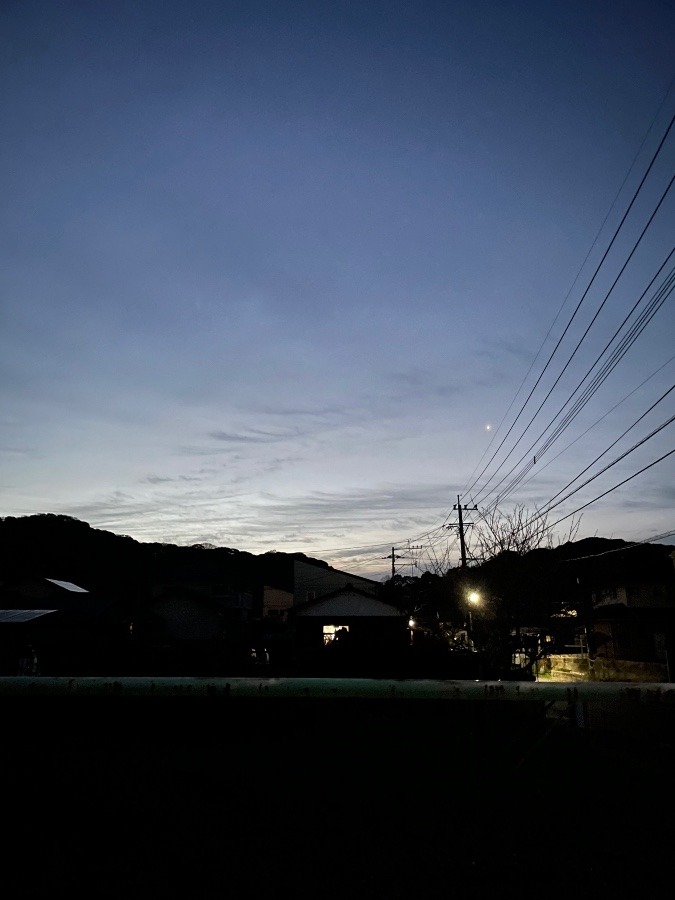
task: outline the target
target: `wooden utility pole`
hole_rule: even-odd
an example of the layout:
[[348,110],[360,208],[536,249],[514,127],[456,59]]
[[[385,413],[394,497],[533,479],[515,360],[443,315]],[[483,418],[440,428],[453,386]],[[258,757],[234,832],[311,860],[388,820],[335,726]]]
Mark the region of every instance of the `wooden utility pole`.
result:
[[[420,550],[424,549],[422,545],[409,545],[405,550],[410,551]],[[413,571],[417,566],[417,561],[413,553],[413,557],[411,559],[411,578],[413,575]]]
[[[391,559],[391,577],[393,578],[395,574],[395,561],[399,559],[405,559],[409,558],[409,557],[396,554],[394,546],[391,549],[391,553],[381,559]],[[420,550],[423,549],[422,545],[410,546],[410,545],[405,549],[408,551]],[[416,563],[413,557],[413,565]]]
[[393,578],[395,575],[395,561],[398,559],[403,559],[406,557],[396,555],[394,546],[393,548],[392,546],[390,554],[381,559],[391,559],[391,577]]
[[463,521],[463,511],[475,511],[479,508],[476,506],[471,507],[466,505],[462,506],[459,495],[457,497],[457,504],[453,506],[453,510],[457,510],[459,522],[457,526],[446,526],[452,528],[457,527],[459,532],[461,555],[461,568],[467,568],[467,563],[465,537],[464,531],[465,527],[471,527],[473,523],[469,523],[465,524]]

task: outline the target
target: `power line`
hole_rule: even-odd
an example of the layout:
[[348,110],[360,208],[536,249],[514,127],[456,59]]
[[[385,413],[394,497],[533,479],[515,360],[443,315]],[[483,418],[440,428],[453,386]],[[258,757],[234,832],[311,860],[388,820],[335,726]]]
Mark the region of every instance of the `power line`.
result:
[[586,265],[623,190],[636,164],[638,159],[675,83],[675,77],[673,77],[651,122],[616,193],[606,214],[596,233],[591,245],[566,294],[551,325],[510,404],[496,429],[492,438],[469,477],[469,484],[462,492],[463,496],[468,494],[494,458],[493,456],[476,480],[472,480],[476,471],[489,451],[523,388],[555,326],[580,277],[581,273]]
[[[467,490],[467,492],[476,484],[479,479],[485,472],[501,448],[516,424],[519,418],[540,382],[544,374],[549,366],[565,335],[569,329],[578,311],[593,283],[599,271],[610,251],[634,204],[638,195],[642,188],[661,149],[675,121],[675,115],[671,120],[665,133],[662,138],[656,151],[640,183],[631,200],[629,205],[624,214],[611,240],[586,289],[574,312],[553,351],[533,388],[511,426],[507,434],[493,455],[488,463],[483,469],[477,479],[475,479]],[[651,223],[672,184],[672,179],[671,182],[666,190],[657,207],[654,211],[649,221],[643,230],[643,232],[633,248],[630,255],[624,264],[624,265],[603,303],[597,311],[591,323],[586,330],[580,341],[571,356],[568,360],[565,367],[558,377],[557,381],[533,417],[522,433],[521,436],[509,453],[506,458],[510,455],[529,428],[553,390],[571,362],[581,343],[584,339],[590,328],[594,323],[607,300],[609,295],[621,276],[630,261],[631,257],[636,251],[639,244],[647,229]],[[649,133],[653,127],[656,117],[655,117],[646,136],[644,138],[640,148],[634,159],[628,172],[623,181],[610,210],[605,217],[596,237],[576,277],[570,290],[564,300],[554,322],[549,331],[549,335],[570,295],[572,290],[577,282],[582,270],[591,254],[593,248],[596,244],[601,233],[607,221],[612,210],[616,204],[617,199],[624,187],[639,155],[646,142]],[[427,532],[426,532],[417,539],[422,540],[428,537],[428,551],[431,556],[434,547],[435,546],[434,541],[431,537],[439,529],[433,529]],[[371,547],[382,546],[380,545],[373,544],[371,545],[365,545],[364,547],[346,548],[338,548],[336,549],[346,551],[350,550],[367,549]],[[515,402],[522,387],[521,385],[506,413],[504,420]],[[541,436],[543,436],[548,428],[562,412],[566,406],[563,406],[556,415],[552,421],[543,432]],[[524,384],[541,352],[541,348],[523,381]],[[382,557],[380,559],[387,559],[392,558],[392,566],[394,563],[395,547],[392,547],[392,556]],[[575,394],[581,387],[583,384],[583,379],[575,391],[568,400],[565,405],[571,401]],[[483,490],[485,490],[498,471],[499,467],[484,486]],[[553,441],[557,439],[569,422],[566,422],[561,431],[553,437]],[[607,348],[606,347],[602,354],[598,358],[589,372],[586,377],[587,378],[593,367],[597,364]],[[441,538],[437,536],[435,539],[436,544],[440,543]],[[574,417],[580,410],[580,408],[573,412]],[[585,468],[581,474],[588,470],[589,466]],[[520,481],[527,473],[526,472],[521,477]],[[589,398],[588,396],[584,402],[586,403]],[[485,454],[485,452],[481,458],[481,462]],[[626,320],[625,319],[621,327],[622,327]],[[448,514],[445,521],[449,518]],[[610,342],[607,346],[611,345],[611,340]],[[617,365],[616,361],[613,365]],[[510,472],[514,472],[513,468]],[[559,492],[554,496],[558,496]],[[603,452],[608,452],[608,449]],[[577,478],[582,476],[580,474]],[[501,422],[499,427],[501,428]],[[548,446],[550,447],[552,442]]]
[[641,469],[596,497],[592,500],[581,506],[552,523],[551,528],[553,528],[561,522],[562,522],[606,496],[610,493],[632,480],[639,475],[671,456],[675,452],[675,448],[670,451],[651,463]]
[[[582,335],[561,371],[534,414],[505,459],[502,466],[514,450],[536,418],[564,374],[589,332],[612,292],[629,263],[666,197],[675,180],[674,174],[645,226],[627,258],[588,326]],[[487,488],[488,481],[482,490]],[[496,473],[490,479],[495,477]]]
[[[652,157],[649,164],[624,213],[606,249],[564,330],[552,351],[543,369],[506,434],[484,468],[467,489],[466,493],[470,492],[486,471],[508,438],[537,388],[587,296],[598,274],[617,238],[648,177],[675,122],[675,116],[673,116]],[[535,414],[506,458],[511,454],[540,411],[542,403]],[[655,214],[655,210],[637,242],[639,244]],[[483,487],[483,492],[498,472],[499,466]],[[672,179],[658,205],[658,210],[672,184]],[[560,379],[572,357],[571,357],[553,386],[555,387]],[[622,272],[635,251],[637,243],[622,270]],[[579,347],[579,343],[572,354],[573,357]],[[543,402],[547,400],[551,392],[550,390]]]
[[[592,382],[542,446],[537,449],[533,458],[531,454],[537,443],[560,415],[584,383],[627,320],[627,317],[571,395],[521,458],[493,489],[492,494],[512,474],[520,463],[529,456],[531,460],[520,474],[514,478],[490,505],[494,505],[505,498],[522,480],[534,466],[537,460],[541,458],[582,410],[623,357],[675,288],[675,270],[672,270],[666,281],[659,289],[649,306],[635,323]],[[653,280],[641,296],[640,301],[652,284]],[[636,309],[637,302],[629,315]],[[675,252],[673,249],[668,258]]]
[[[551,511],[577,492],[624,459],[629,455],[663,430],[675,420],[675,415],[673,415],[642,439],[627,450],[580,485],[567,495],[555,503],[550,503],[546,505],[546,509],[531,518],[531,522]],[[570,483],[574,483],[575,479]]]
[[668,531],[651,537],[642,541],[629,543],[626,546],[614,548],[594,554],[588,554],[580,557],[570,558],[559,560],[559,564],[582,561],[582,560],[595,558],[608,555],[619,552],[624,552],[648,544],[658,542],[667,537],[675,535],[675,531]]
[[[673,355],[655,371],[634,388],[612,407],[559,452],[559,453],[538,469],[539,474],[566,452],[577,442],[594,428],[628,399],[632,396],[660,372],[675,359],[675,355]],[[523,483],[525,485],[531,482],[532,478]],[[623,436],[628,432],[624,432]]]

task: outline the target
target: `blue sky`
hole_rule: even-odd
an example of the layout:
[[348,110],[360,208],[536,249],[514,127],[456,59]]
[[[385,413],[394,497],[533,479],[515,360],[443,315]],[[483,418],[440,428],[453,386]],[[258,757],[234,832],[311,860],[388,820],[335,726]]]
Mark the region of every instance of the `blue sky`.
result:
[[[25,2],[0,8],[1,158],[0,516],[60,512],[141,541],[206,542],[252,552],[300,551],[371,577],[387,577],[391,546],[424,569],[440,554],[457,563],[453,504],[544,509],[654,431],[655,435],[549,513],[552,522],[608,491],[582,511],[578,534],[641,540],[673,530],[675,455],[650,465],[673,449],[673,392],[648,411],[675,382],[675,318],[668,280],[674,244],[675,202],[668,185],[675,169],[674,89],[675,6],[667,2],[264,2]],[[623,335],[652,301],[652,312],[607,377],[547,448],[545,428],[584,392],[573,394],[628,315]],[[537,462],[514,486],[510,483],[539,451]]]

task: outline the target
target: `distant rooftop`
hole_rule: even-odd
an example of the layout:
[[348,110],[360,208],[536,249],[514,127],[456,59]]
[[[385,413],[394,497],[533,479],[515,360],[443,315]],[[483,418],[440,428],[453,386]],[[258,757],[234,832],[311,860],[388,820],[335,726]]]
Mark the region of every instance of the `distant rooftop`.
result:
[[52,609],[41,610],[33,609],[26,610],[22,609],[17,610],[11,609],[0,609],[0,623],[21,623],[31,621],[56,611]]
[[70,582],[47,578],[45,580],[58,586],[70,591],[75,592],[88,592],[87,590],[75,584]]

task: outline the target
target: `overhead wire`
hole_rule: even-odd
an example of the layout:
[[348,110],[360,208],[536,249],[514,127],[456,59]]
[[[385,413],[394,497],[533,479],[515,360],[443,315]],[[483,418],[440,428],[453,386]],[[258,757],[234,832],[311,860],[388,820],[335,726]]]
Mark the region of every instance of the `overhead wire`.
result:
[[[648,166],[621,219],[591,278],[541,372],[504,437],[486,465],[465,491],[469,494],[485,473],[507,440],[531,399],[577,315],[623,227],[675,123],[675,114],[671,119],[650,161]],[[537,411],[503,461],[482,487],[483,493],[514,450],[536,417],[553,390],[553,387],[547,394]],[[654,218],[672,184],[672,179],[662,196],[657,207],[654,211],[621,271],[621,275]],[[556,386],[579,347],[580,341],[554,385]],[[599,309],[591,323],[592,325],[600,311]],[[587,329],[581,340],[587,335]]]
[[586,503],[552,523],[550,527],[553,528],[561,522],[577,514],[581,511],[614,491],[672,455],[675,453],[675,448],[669,451],[612,487]]
[[[675,360],[675,353],[665,362],[634,388],[619,401],[582,432],[546,463],[537,469],[539,474],[559,458],[594,428],[608,417],[613,412],[627,400],[643,387],[667,366]],[[520,486],[524,486],[532,482],[531,477]]]
[[608,555],[619,552],[624,552],[646,544],[659,542],[668,537],[675,535],[675,530],[671,530],[650,537],[641,541],[634,542],[630,542],[625,546],[613,548],[593,554],[587,554],[583,556],[571,558],[567,558],[559,561],[561,564],[581,561],[585,559],[590,559]]
[[[536,514],[531,517],[528,521],[531,523],[545,515],[568,499],[584,487],[624,459],[629,455],[663,430],[675,420],[675,413],[638,442],[626,450],[615,459],[577,487],[564,497],[554,503],[550,502]],[[674,389],[672,388],[666,393],[669,393]],[[563,488],[556,496],[562,493]],[[573,484],[576,478],[569,484]],[[633,426],[638,423],[633,423]]]
[[[501,465],[503,466],[508,458],[513,452],[528,430],[557,386],[598,317],[604,307],[612,292],[627,267],[659,210],[675,180],[675,173],[670,180],[658,203],[641,232],[639,237],[621,268],[619,272],[595,313],[553,384],[549,389],[542,401]],[[481,490],[485,491],[489,483],[495,477],[496,471]],[[513,471],[524,457],[521,459],[506,477]],[[495,488],[489,493],[494,493]]]
[[[589,259],[598,242],[608,220],[617,203],[620,196],[632,173],[671,91],[675,85],[675,75],[670,83],[652,120],[611,203],[575,276],[556,314],[550,327],[512,400],[497,427],[491,439],[469,477],[469,485],[460,493],[464,496],[469,493],[485,471],[485,468],[474,482],[473,477],[498,435],[503,425],[529,377],[543,350]],[[487,468],[495,455],[486,466]]]
[[[592,277],[574,311],[556,345],[550,355],[543,369],[529,394],[511,425],[507,433],[491,457],[478,476],[474,478],[475,471],[480,465],[485,456],[489,451],[490,447],[496,439],[504,421],[508,418],[509,413],[515,403],[536,363],[539,358],[544,347],[556,323],[574,288],[575,287],[586,264],[591,255],[610,216],[617,203],[618,199],[622,192],[630,176],[645,145],[659,115],[675,82],[675,77],[671,82],[657,111],[653,118],[651,123],[642,141],[624,178],[608,211],[604,218],[587,254],[574,280],[563,301],[543,342],[542,343],[538,352],[515,395],[501,421],[494,435],[492,440],[484,452],[469,479],[470,484],[466,487],[462,493],[462,495],[468,494],[471,490],[475,486],[491,464],[508,438],[531,398],[534,392],[540,383],[543,376],[550,365],[557,351],[587,295],[599,272],[618,236],[641,190],[647,179],[664,144],[675,122],[675,116],[672,117],[665,132],[662,137],[656,150],[639,184],[632,197],[630,202],[619,223],[599,263],[594,272]],[[452,513],[448,512],[445,517],[442,525],[425,532],[415,538],[411,539],[414,542],[427,540],[427,548],[426,548],[428,555],[445,537],[444,533],[446,526],[446,524]],[[518,444],[538,414],[541,408],[541,405],[538,411],[525,429],[516,443],[509,452],[504,460],[486,483],[481,490],[485,490],[488,486],[490,482],[495,476],[511,454],[512,454]],[[645,228],[637,243],[641,240],[655,215],[659,207],[657,207]],[[586,378],[590,375],[590,371],[595,367],[606,350],[607,346],[591,368]],[[665,192],[659,203],[660,206],[672,183],[672,180]],[[589,466],[580,473],[571,483],[575,481],[588,470]],[[384,544],[378,544],[376,545],[368,545],[362,549],[367,549],[375,546],[384,547]],[[624,398],[624,400],[628,398],[633,393],[639,389],[642,385],[640,385]],[[629,257],[624,266],[621,273],[617,277],[617,281],[628,264],[630,257]],[[598,311],[597,311],[591,324],[592,325],[602,308],[602,305]],[[605,455],[615,443],[605,450],[601,456]],[[554,420],[563,411],[565,407],[563,406],[559,411]],[[616,404],[606,415],[607,415],[616,408],[620,404]],[[458,542],[457,537],[454,541],[452,546],[456,547]],[[565,370],[564,368],[555,384],[557,384]],[[582,381],[575,391],[575,394],[583,384],[583,379]],[[573,357],[579,347],[580,341],[572,355]],[[550,423],[544,431],[541,436],[546,432],[552,423]],[[565,368],[568,366],[571,361],[572,357],[569,358]],[[631,253],[631,257],[637,248],[637,244]],[[576,438],[568,447],[574,443],[580,438]],[[654,463],[640,471],[644,471],[652,465],[657,463]],[[590,324],[584,335],[588,333],[590,327]],[[627,480],[641,473],[636,473]],[[622,485],[618,485],[610,490],[613,490]],[[555,499],[560,492],[559,492],[551,499]],[[544,401],[549,397],[551,392],[550,391]],[[607,296],[603,302],[603,306],[607,300]],[[638,423],[636,421],[631,428],[635,426]],[[653,278],[651,284],[659,274]],[[567,402],[574,397],[574,393]],[[645,294],[649,287],[642,293]],[[593,465],[597,460],[595,461],[589,465]],[[639,421],[645,416],[641,416]],[[400,547],[397,549],[406,549],[401,547]],[[352,548],[343,548],[347,550]],[[657,373],[655,372],[650,378]],[[650,379],[646,379],[644,383]],[[569,516],[564,517],[569,519]],[[624,322],[620,328],[622,327],[626,320]],[[665,362],[664,366],[668,364]],[[604,494],[599,496],[606,496]],[[561,453],[566,451],[562,450]],[[575,515],[573,513],[569,515]],[[671,454],[666,454],[667,456]],[[558,521],[563,521],[562,519]]]
[[[643,298],[662,268],[663,264],[631,311],[621,324],[574,391],[535,441],[512,468],[493,489],[493,493],[505,481],[526,458],[530,460],[523,471],[513,479],[489,506],[493,506],[504,500],[522,481],[590,400],[628,351],[675,288],[675,269],[673,269],[648,306],[633,325],[593,380],[542,446],[538,447],[532,457],[532,452],[548,430],[582,386]],[[670,252],[668,259],[675,253],[675,249]]]
[[[606,362],[603,371],[596,376],[593,384],[586,388],[585,394],[577,401],[577,405],[568,414],[568,416],[564,423],[560,424],[564,427],[558,429],[557,433],[551,436],[547,445],[546,450],[552,445],[553,441],[557,439],[560,435],[564,429],[569,423],[578,413],[582,407],[588,400],[597,389],[602,382],[618,363],[618,362],[626,353],[628,349],[637,338],[647,323],[652,318],[656,311],[665,300],[668,295],[672,289],[673,284],[671,280],[666,279],[666,280],[659,290],[661,290],[652,301],[652,303],[648,309],[642,313],[640,317],[637,322],[632,325],[630,330],[628,334],[624,336],[620,345],[617,349],[614,350],[613,355],[609,362]],[[642,294],[640,298],[634,306],[630,313],[626,317],[619,328],[615,333],[611,340],[610,340],[585,377],[580,383],[577,387],[575,391],[562,407],[560,409],[554,418],[549,424],[546,429],[542,432],[539,439],[544,436],[546,432],[551,425],[560,415],[564,410],[566,405],[568,405],[575,395],[583,385],[597,364],[598,364],[612,342],[624,326],[626,322],[634,312],[642,298],[643,298],[649,289],[653,284],[656,278],[662,270],[664,268],[665,264],[675,250],[671,252],[666,259],[659,269],[656,274],[652,279],[650,283]],[[642,179],[631,201],[631,203],[625,213],[619,226],[612,239],[608,248],[609,249],[623,223],[624,223],[629,212],[634,202],[637,195],[645,182],[650,170],[652,167],[656,158],[658,155],[670,131],[675,120],[675,115],[670,121],[669,125],[664,134],[645,174]],[[630,261],[630,259],[635,252],[638,244],[639,244],[658,211],[672,185],[673,180],[675,180],[675,176],[671,180],[663,194],[656,208],[653,212],[652,215],[643,230],[638,240],[634,246],[628,259],[624,265],[619,275],[612,286],[612,290],[613,288],[623,272]],[[508,457],[513,451],[524,435],[529,427],[532,423],[533,419],[532,419],[529,424],[524,430],[521,434],[521,436],[509,453],[506,458],[495,471],[491,477],[486,483],[482,489],[484,491],[489,485],[490,481],[494,479],[495,476],[498,472],[500,467],[504,465],[504,463]],[[643,471],[645,471],[657,462],[662,461],[659,459],[653,463],[631,476],[623,482],[609,490],[615,490],[627,481],[635,477]],[[488,464],[484,468],[478,478],[482,477],[482,475],[487,469],[494,458],[499,449],[503,446],[504,440],[493,456]],[[518,477],[517,481],[521,481],[527,475],[529,470],[532,466],[531,465]],[[571,483],[572,484],[583,474],[591,467],[587,466]],[[615,441],[612,445],[603,452],[598,459],[606,453],[606,452],[619,441]],[[475,479],[467,490],[470,490],[477,483],[478,479]],[[576,513],[578,510],[571,513],[559,521],[563,521]],[[551,360],[555,352],[560,343],[560,341],[549,358],[548,364]],[[594,502],[607,494],[604,493],[594,500],[589,502],[591,503]],[[591,324],[591,326],[599,314],[600,310],[598,310]],[[501,485],[508,476],[508,475],[501,480],[497,486]],[[606,251],[604,255],[600,265],[602,265],[602,263],[606,257],[608,251]],[[516,467],[512,468],[510,473],[507,474],[512,474]],[[501,492],[500,499],[502,498],[505,492]],[[587,504],[579,508],[583,508],[591,504]],[[509,486],[511,489],[518,484]],[[558,496],[560,492],[557,493],[552,499]],[[597,273],[598,269],[596,269],[593,278]],[[568,324],[568,328],[572,320],[571,318]],[[632,424],[631,428],[635,426],[636,422]],[[476,499],[472,496],[472,503]],[[589,329],[587,329],[584,335],[587,334]],[[520,463],[525,458],[521,457]],[[606,301],[607,298],[604,299],[603,306]],[[578,309],[578,305],[575,311],[575,315]],[[658,373],[663,366],[657,370]],[[592,466],[597,460],[590,464]],[[571,357],[568,361],[568,366],[571,359]],[[666,454],[666,457],[661,458],[665,458],[671,454]],[[578,349],[579,343],[578,345],[574,352]],[[641,416],[639,421],[645,416]],[[664,423],[663,427],[669,423]],[[533,391],[528,395],[531,396]],[[657,373],[653,373],[651,377]],[[521,411],[525,407],[521,407]],[[646,439],[645,440],[649,439],[649,435]],[[668,364],[665,362],[664,366]],[[625,434],[620,437],[626,436]],[[548,394],[546,400],[550,394]],[[565,491],[565,488],[561,489]],[[479,518],[483,517],[479,515]],[[526,401],[525,406],[528,401]],[[588,287],[586,292],[587,294]],[[591,327],[589,324],[589,328]],[[560,380],[558,377],[558,381]],[[657,431],[661,429],[657,429]],[[634,389],[637,390],[638,388]],[[629,431],[630,429],[626,430]],[[621,438],[617,439],[620,440]]]
[[[549,501],[524,520],[519,530],[524,531],[533,526],[539,519],[547,517],[551,511],[559,506],[592,482],[664,430],[669,425],[675,422],[675,415],[672,415],[639,441],[625,451],[585,481],[556,502]],[[675,450],[665,454],[592,500],[569,513],[546,527],[552,529],[561,522],[577,514],[588,506],[612,492],[670,456]],[[655,408],[657,404],[675,389],[675,384],[666,392],[608,448],[601,454],[578,475],[557,493],[552,499],[553,500],[569,487],[603,456],[623,437],[649,413]]]

